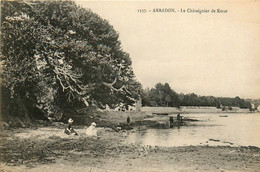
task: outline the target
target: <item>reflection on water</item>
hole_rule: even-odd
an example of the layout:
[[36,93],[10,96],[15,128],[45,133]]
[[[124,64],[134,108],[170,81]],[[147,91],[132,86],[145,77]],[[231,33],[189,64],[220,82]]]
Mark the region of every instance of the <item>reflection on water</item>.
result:
[[260,147],[260,113],[241,114],[237,114],[228,114],[228,117],[220,117],[221,114],[187,114],[183,117],[187,117],[200,120],[201,121],[191,122],[193,126],[187,126],[177,127],[166,129],[150,129],[138,131],[139,130],[132,131],[127,134],[126,143],[132,143],[144,145],[159,146],[178,146],[201,145],[214,145],[245,146],[255,146]]

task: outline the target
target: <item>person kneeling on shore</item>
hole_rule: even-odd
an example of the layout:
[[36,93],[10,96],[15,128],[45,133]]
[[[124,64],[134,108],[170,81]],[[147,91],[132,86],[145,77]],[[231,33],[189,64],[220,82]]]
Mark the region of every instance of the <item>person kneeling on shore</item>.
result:
[[87,136],[97,136],[97,134],[96,123],[94,122],[92,122],[90,126],[87,128],[86,133]]
[[75,135],[79,135],[77,133],[72,127],[73,120],[70,118],[68,121],[68,126],[65,130],[64,132],[69,135],[74,134]]

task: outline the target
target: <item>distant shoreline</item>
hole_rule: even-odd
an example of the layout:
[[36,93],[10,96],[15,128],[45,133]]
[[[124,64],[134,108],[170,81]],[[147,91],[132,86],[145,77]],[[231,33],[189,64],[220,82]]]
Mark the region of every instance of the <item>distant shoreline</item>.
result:
[[260,113],[257,111],[251,111],[248,109],[243,109],[236,107],[232,107],[231,106],[232,110],[229,110],[227,109],[223,111],[221,108],[201,106],[183,106],[179,108],[173,107],[143,107],[141,108],[141,112],[162,113]]

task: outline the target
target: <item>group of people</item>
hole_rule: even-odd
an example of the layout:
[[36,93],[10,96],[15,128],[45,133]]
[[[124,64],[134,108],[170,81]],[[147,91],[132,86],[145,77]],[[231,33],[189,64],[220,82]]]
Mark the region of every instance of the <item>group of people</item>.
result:
[[[93,122],[91,124],[86,130],[85,134],[88,136],[97,136],[97,133],[96,124],[97,123]],[[68,135],[78,135],[78,133],[72,128],[72,124],[74,121],[70,118],[68,121],[68,126],[66,127],[64,132]]]
[[[93,122],[91,124],[86,130],[85,134],[88,136],[97,136],[97,133],[96,124],[97,123]],[[68,121],[68,126],[66,127],[64,132],[68,135],[78,135],[78,133],[72,128],[72,124],[74,121],[70,118]],[[128,115],[127,120],[127,124],[130,125],[130,118]]]
[[[177,115],[177,120],[178,124],[182,123],[183,121],[182,117],[184,116],[180,116],[180,114]],[[171,129],[174,125],[174,122],[173,117],[170,117],[169,121],[170,123],[170,124]]]
[[[97,133],[96,124],[97,123],[93,122],[91,124],[86,130],[85,134],[88,136],[97,136]],[[66,127],[64,132],[68,135],[78,135],[78,133],[72,128],[72,124],[74,121],[70,118],[68,121],[68,126]],[[179,113],[177,116],[177,120],[178,124],[182,122],[183,121],[182,116],[181,117]],[[169,121],[170,123],[170,124],[171,129],[174,125],[174,122],[173,117],[170,117]],[[130,118],[128,115],[127,120],[127,124],[130,125]]]

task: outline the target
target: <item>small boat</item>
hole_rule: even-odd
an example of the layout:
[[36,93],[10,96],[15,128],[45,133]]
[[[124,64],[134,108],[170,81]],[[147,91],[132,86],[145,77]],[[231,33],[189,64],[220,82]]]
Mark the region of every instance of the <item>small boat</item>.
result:
[[219,115],[219,117],[228,117],[228,115]]
[[155,115],[162,115],[167,116],[169,114],[167,113],[163,113],[158,112],[154,113],[151,114]]

